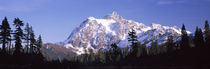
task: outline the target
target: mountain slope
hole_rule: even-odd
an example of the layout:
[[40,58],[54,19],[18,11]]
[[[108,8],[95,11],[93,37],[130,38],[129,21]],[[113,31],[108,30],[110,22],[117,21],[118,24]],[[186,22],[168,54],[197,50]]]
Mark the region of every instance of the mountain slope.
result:
[[[132,27],[136,30],[138,38],[138,40],[142,43],[146,42],[144,43],[150,44],[150,43],[152,40],[156,40],[160,43],[165,43],[167,39],[167,37],[171,35],[175,37],[174,40],[181,35],[181,29],[175,26],[174,27],[162,26],[163,25],[153,23],[149,26],[147,26],[142,23],[136,22],[131,20],[127,20],[122,17],[115,12],[111,13],[113,14],[106,15],[103,19],[97,19],[93,17],[90,17],[79,25],[76,29],[74,29],[70,36],[63,42],[57,43],[60,45],[62,45],[67,48],[78,54],[78,55],[81,54],[85,53],[85,51],[90,51],[88,50],[93,49],[96,53],[98,49],[110,47],[108,46],[112,43],[116,43],[122,48],[123,48],[129,45],[129,43],[127,39],[128,33]],[[190,33],[189,30],[188,33]]]

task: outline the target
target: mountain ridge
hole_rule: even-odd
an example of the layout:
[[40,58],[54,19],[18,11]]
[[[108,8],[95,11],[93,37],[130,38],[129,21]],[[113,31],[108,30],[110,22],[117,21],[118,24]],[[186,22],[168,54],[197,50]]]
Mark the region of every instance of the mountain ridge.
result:
[[[147,43],[148,46],[150,44],[152,40],[158,40],[159,43],[165,43],[166,41],[168,36],[172,36],[171,35],[175,37],[174,40],[176,40],[181,34],[181,29],[175,26],[174,27],[164,26],[163,26],[159,24],[153,23],[149,26],[146,26],[145,24],[131,20],[127,20],[125,19],[116,12],[112,12],[112,13],[105,16],[101,19],[98,19],[94,17],[89,17],[73,30],[71,34],[65,41],[57,43],[57,44],[65,47],[70,49],[74,52],[80,55],[81,54],[85,53],[85,51],[90,51],[88,50],[93,49],[96,53],[99,49],[104,48],[102,49],[107,48],[109,47],[111,43],[116,43],[122,48],[126,47],[130,44],[129,43],[127,40],[127,33],[130,31],[131,27],[134,27],[135,31],[136,30],[138,38],[138,42],[139,41],[143,43]],[[189,30],[188,33],[190,33]]]

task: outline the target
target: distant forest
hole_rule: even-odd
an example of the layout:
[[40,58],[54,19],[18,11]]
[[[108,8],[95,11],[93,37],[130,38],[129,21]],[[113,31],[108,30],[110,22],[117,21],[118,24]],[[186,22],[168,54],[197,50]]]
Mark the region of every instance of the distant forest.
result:
[[[10,26],[6,17],[5,17],[0,26],[0,42],[2,46],[0,50],[0,69],[72,69],[79,68],[84,69],[82,68],[95,69],[108,69],[112,68],[117,69],[121,68],[125,69],[138,68],[136,69],[143,68],[154,68],[156,69],[169,68],[196,69],[210,69],[210,30],[209,25],[207,20],[205,21],[203,29],[196,27],[196,31],[192,34],[187,34],[187,32],[184,23],[181,31],[181,38],[178,42],[174,42],[174,36],[168,36],[167,42],[163,44],[159,44],[156,40],[152,41],[151,46],[146,46],[146,43],[140,43],[137,39],[136,31],[132,28],[128,35],[128,41],[132,44],[127,47],[123,49],[119,48],[115,42],[111,44],[108,50],[102,50],[100,49],[97,53],[93,53],[93,49],[89,51],[84,54],[77,56],[68,55],[67,59],[59,60],[48,60],[44,57],[40,48],[44,45],[40,34],[36,40],[34,32],[32,28],[27,22],[26,26],[19,18],[15,18],[13,22],[14,30],[12,30]],[[25,25],[24,29],[21,28]]]

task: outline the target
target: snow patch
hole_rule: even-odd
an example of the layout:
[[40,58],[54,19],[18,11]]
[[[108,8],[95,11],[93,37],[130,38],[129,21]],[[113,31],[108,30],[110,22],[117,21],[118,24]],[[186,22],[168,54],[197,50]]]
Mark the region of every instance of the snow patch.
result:
[[114,23],[116,23],[116,21],[111,19],[96,19],[97,22],[105,27],[106,31],[104,32],[109,33],[113,33],[111,34],[116,35],[116,32],[110,29],[110,25]]

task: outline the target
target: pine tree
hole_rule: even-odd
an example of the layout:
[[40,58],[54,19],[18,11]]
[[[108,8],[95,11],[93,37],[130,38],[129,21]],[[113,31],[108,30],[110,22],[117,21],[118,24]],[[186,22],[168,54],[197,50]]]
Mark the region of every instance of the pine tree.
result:
[[67,54],[67,61],[71,61],[72,59],[70,58],[72,58],[70,54]]
[[105,61],[112,62],[114,61],[113,56],[115,56],[114,53],[113,49],[111,47],[108,51],[107,53],[106,51],[106,58],[107,60]]
[[40,34],[37,40],[36,46],[37,46],[38,53],[41,53],[41,50],[40,50],[43,44],[42,39]]
[[156,39],[154,44],[155,48],[154,46],[155,49],[154,54],[156,55],[160,54],[160,49],[158,45],[158,41]]
[[0,33],[0,40],[2,43],[2,49],[3,47],[2,51],[5,52],[6,52],[5,46],[6,48],[6,43],[10,43],[8,42],[11,40],[10,36],[11,38],[10,32],[11,34],[11,29],[6,17],[5,17],[3,21],[2,20],[2,25],[0,27],[1,32]]
[[129,47],[126,47],[123,52],[123,58],[124,58],[129,55]]
[[116,43],[112,43],[111,46],[111,47],[114,51],[115,52],[116,52],[118,47]]
[[205,38],[205,45],[209,47],[210,45],[210,30],[209,25],[207,19],[205,22],[205,28],[204,26],[205,32],[204,30]]
[[94,49],[90,49],[90,59],[89,57],[90,62],[94,62],[95,60],[95,56],[93,50]]
[[100,49],[98,51],[98,58],[99,62],[104,63],[106,63],[105,59],[105,55],[103,51]]
[[169,36],[167,40],[167,46],[166,44],[167,48],[167,52],[169,52],[169,53],[174,51],[175,49],[174,50],[175,46],[175,45],[173,41],[173,36]]
[[153,40],[151,43],[151,46],[149,48],[149,53],[150,55],[154,55],[155,51],[155,45]]
[[194,39],[194,42],[196,47],[199,48],[203,47],[204,45],[203,33],[201,29],[197,27],[196,28]]
[[137,45],[138,39],[137,41],[136,31],[132,28],[130,32],[128,34],[129,38],[128,36],[128,41],[132,43],[131,44],[130,46],[132,47],[132,51],[131,55],[133,55],[134,56],[137,52],[138,50]]
[[35,47],[36,42],[34,32],[32,27],[30,27],[30,53],[34,53],[36,48]]
[[187,34],[187,32],[185,28],[185,25],[183,24],[181,32],[182,33],[181,36],[181,44],[180,42],[181,48],[182,50],[186,50],[190,48],[189,42],[189,38]]
[[13,26],[14,25],[16,27],[15,34],[14,33],[15,41],[15,49],[14,53],[15,55],[19,55],[20,54],[22,49],[22,44],[21,46],[22,40],[21,40],[23,37],[23,30],[21,28],[24,24],[23,23],[19,18],[15,18]]
[[120,60],[122,55],[121,50],[117,45],[118,44],[115,43],[111,44],[112,49],[114,53],[113,54],[112,58],[116,60],[114,61],[119,61]]
[[26,49],[27,54],[29,51],[29,46],[30,34],[30,28],[28,23],[27,23],[25,28],[24,31],[25,29],[24,39],[26,42],[26,47],[25,45]]
[[137,51],[136,56],[139,57],[142,55],[142,46],[140,42],[137,42]]
[[143,56],[147,55],[147,50],[146,43],[145,43],[141,45],[141,49],[142,53]]

